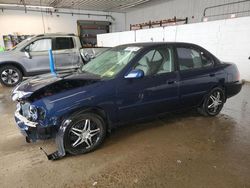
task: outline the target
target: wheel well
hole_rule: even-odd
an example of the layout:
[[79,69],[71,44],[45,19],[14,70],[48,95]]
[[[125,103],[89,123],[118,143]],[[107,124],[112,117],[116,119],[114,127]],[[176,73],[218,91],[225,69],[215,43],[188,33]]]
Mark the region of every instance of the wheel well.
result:
[[19,69],[24,77],[25,75],[26,77],[26,72],[23,66],[15,62],[4,62],[6,63],[2,63],[0,64],[0,68],[1,68],[5,66],[9,66],[10,65],[15,67]]
[[215,88],[218,87],[224,90],[225,100],[227,99],[227,93],[225,85],[221,84],[217,85],[214,85],[216,86],[212,87],[210,91]]
[[90,108],[82,109],[74,110],[73,112],[69,113],[70,114],[66,117],[73,116],[84,113],[93,113],[98,115],[103,119],[107,126],[107,131],[110,131],[111,128],[109,119],[107,114],[102,108],[96,107],[88,107]]
[[225,86],[221,84],[216,84],[218,85],[215,85],[209,89],[207,93],[205,94],[207,95],[204,95],[199,105],[197,106],[200,106],[204,101],[206,97],[210,92],[211,91],[215,88],[219,87],[220,88],[224,90],[225,98],[225,103],[227,99],[226,91],[226,87]]

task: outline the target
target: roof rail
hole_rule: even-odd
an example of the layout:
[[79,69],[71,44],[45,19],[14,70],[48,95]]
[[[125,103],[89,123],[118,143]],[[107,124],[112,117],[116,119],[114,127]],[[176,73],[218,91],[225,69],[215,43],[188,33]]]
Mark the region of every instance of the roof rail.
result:
[[77,36],[73,33],[44,33],[46,34],[40,34],[35,36],[37,37],[50,36],[64,35],[71,36]]

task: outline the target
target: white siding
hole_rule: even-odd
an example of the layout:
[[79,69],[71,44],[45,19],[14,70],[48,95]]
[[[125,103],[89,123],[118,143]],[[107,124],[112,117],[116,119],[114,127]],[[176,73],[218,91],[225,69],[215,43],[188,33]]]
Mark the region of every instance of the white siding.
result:
[[119,32],[106,34],[101,34],[97,35],[97,45],[100,47],[113,47],[119,45],[131,43],[134,43],[135,41],[135,32],[133,31],[127,31],[123,32]]
[[[143,23],[144,22],[153,21],[171,18],[175,16],[178,18],[184,18],[188,17],[189,23],[193,23],[200,22],[203,16],[203,10],[207,7],[227,3],[232,2],[236,2],[236,0],[167,0],[160,3],[156,3],[150,6],[144,7],[145,8],[136,9],[127,13],[126,14],[126,29],[129,30],[131,24]],[[213,9],[207,11],[207,14],[212,15],[217,14],[221,14],[230,12],[250,10],[250,1],[244,3],[221,7]],[[227,14],[226,16],[222,16],[210,18],[208,19],[211,20],[222,19],[231,17]],[[236,16],[249,16],[250,12],[245,13],[241,13]]]

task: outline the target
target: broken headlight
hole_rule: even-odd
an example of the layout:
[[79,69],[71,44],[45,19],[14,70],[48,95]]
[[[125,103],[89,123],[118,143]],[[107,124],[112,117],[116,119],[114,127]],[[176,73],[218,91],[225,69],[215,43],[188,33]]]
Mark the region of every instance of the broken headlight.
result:
[[44,120],[46,115],[46,112],[44,108],[43,107],[39,107],[31,104],[28,102],[23,101],[17,104],[17,111],[24,117],[33,122],[35,122],[39,120]]
[[45,110],[42,108],[37,107],[33,105],[30,105],[29,108],[29,116],[28,118],[29,120],[34,122],[35,121],[40,120],[44,120],[45,118]]
[[38,119],[38,108],[37,110],[36,106],[32,105],[30,105],[29,110],[29,120],[33,121],[37,121]]

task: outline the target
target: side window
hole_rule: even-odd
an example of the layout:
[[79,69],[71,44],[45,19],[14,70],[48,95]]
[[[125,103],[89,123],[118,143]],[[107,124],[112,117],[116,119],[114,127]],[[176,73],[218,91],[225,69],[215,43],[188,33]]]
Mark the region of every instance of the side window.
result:
[[72,37],[58,37],[57,39],[56,37],[55,44],[55,50],[59,50],[70,49],[74,48],[74,43]]
[[134,68],[137,69],[144,71],[145,76],[161,74],[170,72],[174,71],[173,52],[171,48],[167,48],[163,47],[165,48],[159,48],[151,50],[142,57],[135,66]]
[[31,52],[35,52],[46,51],[50,50],[52,45],[51,44],[51,39],[39,39],[41,40],[37,40],[33,42],[28,46],[25,48]]
[[213,65],[213,61],[212,58],[211,58],[204,53],[194,49],[190,48],[185,48],[179,47],[181,48],[177,48],[178,61],[179,63],[180,70],[187,70],[199,68],[206,67]]
[[203,52],[201,52],[201,56],[203,67],[209,67],[213,65],[214,63],[214,62],[213,58],[209,56]]

